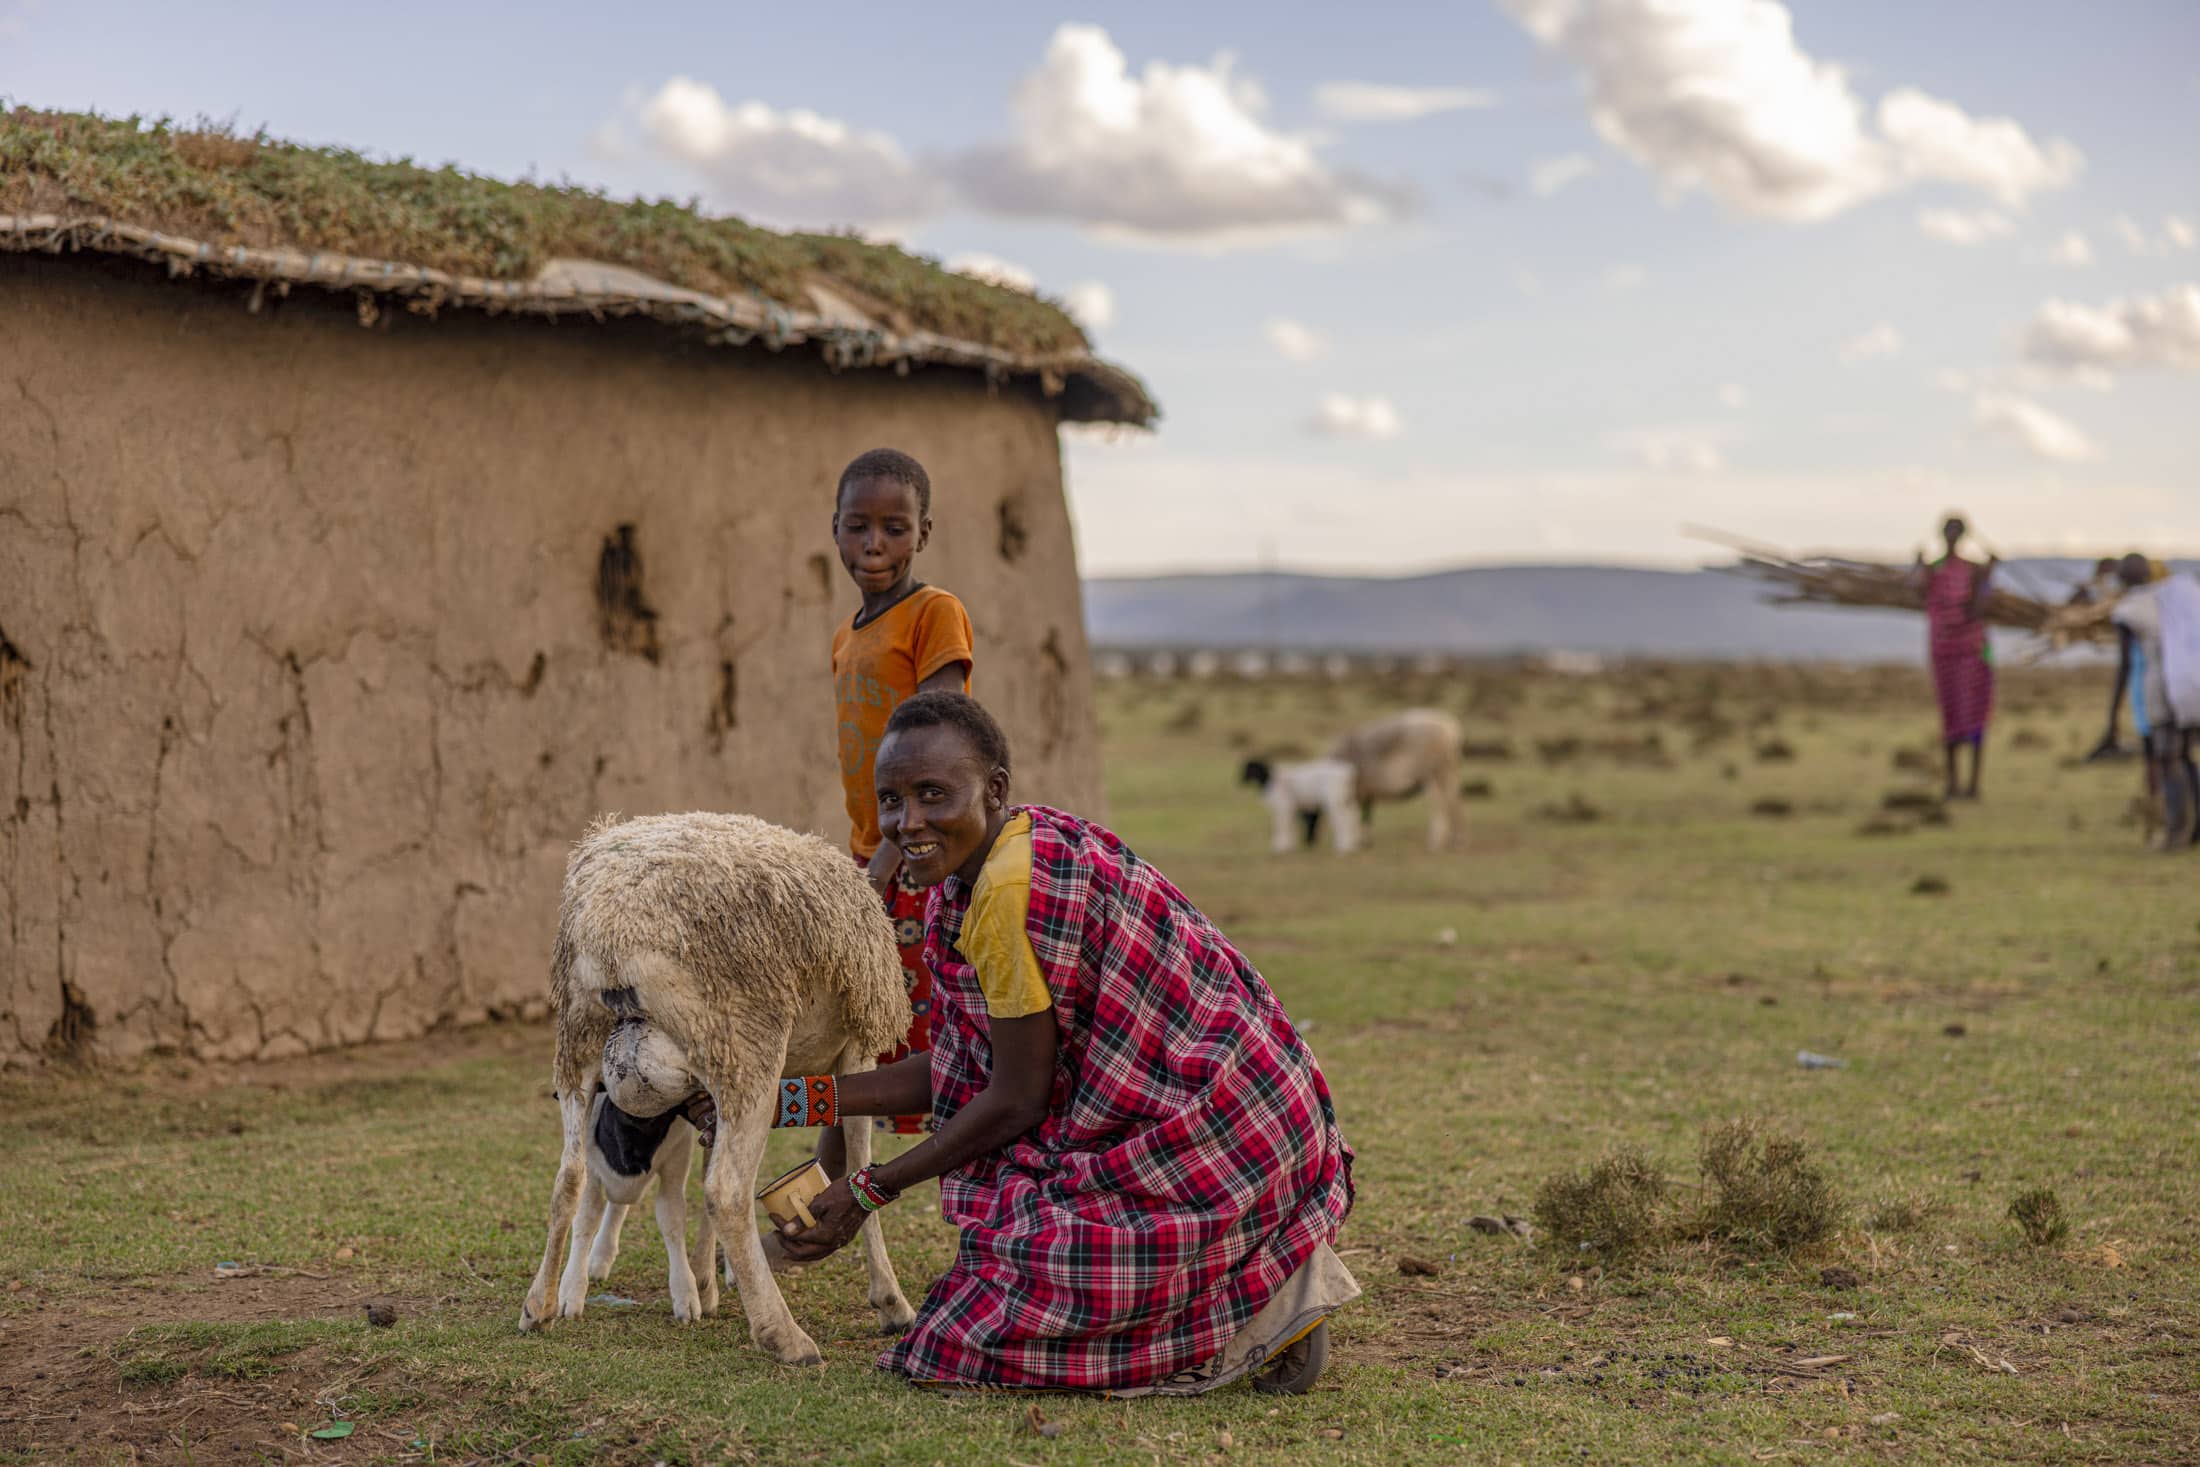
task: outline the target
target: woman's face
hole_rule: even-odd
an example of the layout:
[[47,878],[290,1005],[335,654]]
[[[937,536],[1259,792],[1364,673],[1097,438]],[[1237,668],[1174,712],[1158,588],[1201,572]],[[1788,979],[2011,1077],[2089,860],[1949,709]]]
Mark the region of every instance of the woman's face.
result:
[[903,868],[915,884],[929,888],[956,874],[967,883],[975,881],[1006,816],[1008,772],[987,765],[967,736],[951,726],[934,726],[893,732],[881,745],[874,764],[881,834],[902,851]]
[[1964,520],[1951,518],[1945,522],[1942,528],[1946,545],[1951,553],[1955,551],[1967,530]]

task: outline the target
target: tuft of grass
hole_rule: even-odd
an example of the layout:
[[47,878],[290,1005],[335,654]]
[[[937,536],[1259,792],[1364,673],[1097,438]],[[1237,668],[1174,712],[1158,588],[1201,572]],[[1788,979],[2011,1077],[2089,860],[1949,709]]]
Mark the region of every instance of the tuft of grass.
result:
[[1699,1158],[1707,1187],[1696,1224],[1699,1235],[1747,1249],[1782,1253],[1824,1239],[1840,1224],[1842,1208],[1834,1185],[1801,1138],[1777,1131],[1754,1119],[1733,1119],[1705,1129]]
[[1589,1251],[1611,1259],[1640,1251],[1663,1239],[1660,1215],[1666,1182],[1645,1155],[1635,1148],[1623,1147],[1610,1152],[1584,1171],[1555,1174],[1544,1181],[1535,1194],[1532,1215],[1541,1236],[1554,1246]]
[[1876,1232],[1909,1232],[1921,1229],[1938,1217],[1945,1208],[1940,1198],[1921,1191],[1901,1191],[1880,1194],[1867,1204],[1860,1220],[1868,1230]]
[[194,123],[19,108],[0,114],[0,212],[101,214],[222,244],[301,247],[385,259],[497,280],[526,280],[554,258],[583,258],[626,266],[684,287],[721,295],[755,294],[784,306],[810,308],[806,285],[819,277],[878,309],[896,324],[1032,355],[1084,350],[1087,339],[1064,310],[1035,295],[946,271],[932,260],[849,235],[782,234],[670,200],[621,201],[572,185],[498,181],[449,166],[427,169],[406,158],[381,162],[347,149],[301,145],[204,121]]
[[2070,1224],[2055,1190],[2043,1187],[2025,1190],[2013,1197],[2007,1211],[2008,1218],[2016,1223],[2027,1243],[2034,1248],[2049,1247],[2068,1237]]

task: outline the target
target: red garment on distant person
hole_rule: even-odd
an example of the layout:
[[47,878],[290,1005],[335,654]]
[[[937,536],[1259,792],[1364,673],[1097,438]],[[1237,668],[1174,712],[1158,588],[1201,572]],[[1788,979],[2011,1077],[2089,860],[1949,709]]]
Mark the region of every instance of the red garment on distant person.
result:
[[1991,716],[1994,696],[1994,677],[1986,626],[1973,610],[1986,570],[1956,557],[1947,557],[1930,567],[1926,588],[1926,607],[1933,678],[1945,743],[1976,742],[1982,738]]
[[[1031,807],[1033,858],[1026,930],[1053,998],[1060,1044],[1047,1119],[1017,1141],[940,1178],[943,1215],[960,1230],[955,1260],[880,1364],[923,1382],[1097,1391],[1151,1386],[1208,1362],[1339,1228],[1352,1203],[1351,1163],[1320,1068],[1262,977],[1179,891],[1107,831],[1045,807]],[[936,1121],[943,1123],[987,1087],[991,1075],[990,1019],[974,968],[955,949],[972,893],[953,878],[935,891],[928,910],[926,955],[935,985],[932,1067]]]

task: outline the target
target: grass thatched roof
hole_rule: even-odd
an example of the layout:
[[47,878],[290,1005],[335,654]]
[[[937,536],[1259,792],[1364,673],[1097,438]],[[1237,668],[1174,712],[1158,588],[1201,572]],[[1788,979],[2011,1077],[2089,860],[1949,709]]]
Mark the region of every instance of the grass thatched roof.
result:
[[[949,361],[1071,389],[1072,417],[1146,423],[1157,413],[1134,377],[1093,357],[1084,334],[1060,307],[1034,295],[972,279],[894,247],[838,235],[781,234],[669,201],[617,201],[580,187],[494,180],[452,168],[374,161],[346,149],[309,147],[221,128],[18,108],[0,115],[0,247],[107,249],[165,259],[176,266],[499,310],[629,312],[714,329],[720,340],[818,343],[841,365]],[[630,276],[552,269],[574,260],[614,265]]]

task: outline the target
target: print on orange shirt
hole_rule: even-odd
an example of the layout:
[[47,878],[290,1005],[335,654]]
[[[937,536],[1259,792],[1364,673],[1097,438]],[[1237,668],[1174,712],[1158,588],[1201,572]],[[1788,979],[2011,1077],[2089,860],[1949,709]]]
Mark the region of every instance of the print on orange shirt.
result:
[[880,843],[874,777],[875,756],[889,718],[898,704],[914,694],[923,680],[957,662],[965,663],[964,692],[969,691],[968,665],[974,661],[972,628],[967,612],[955,596],[937,587],[919,589],[859,629],[852,615],[834,634],[832,652],[841,775],[852,830],[851,849],[858,858],[868,860]]

